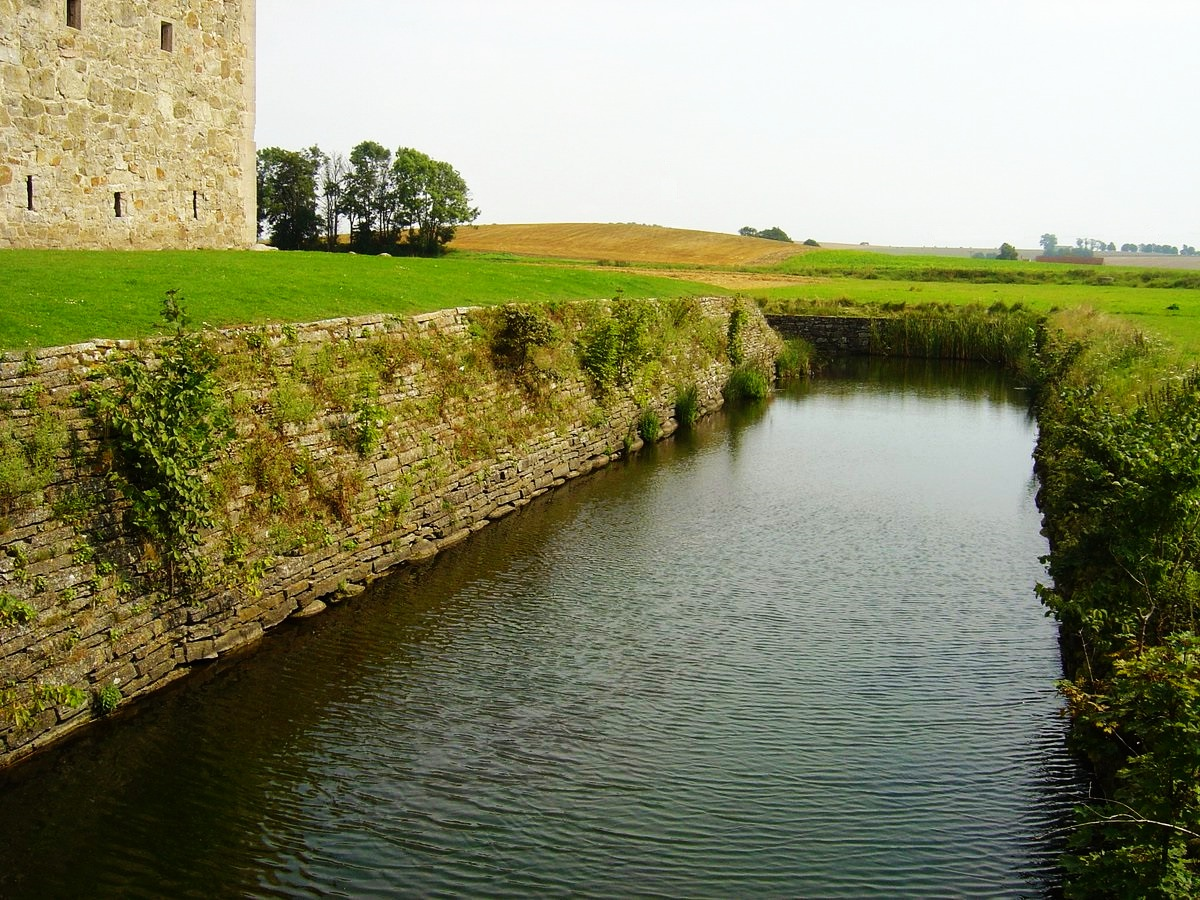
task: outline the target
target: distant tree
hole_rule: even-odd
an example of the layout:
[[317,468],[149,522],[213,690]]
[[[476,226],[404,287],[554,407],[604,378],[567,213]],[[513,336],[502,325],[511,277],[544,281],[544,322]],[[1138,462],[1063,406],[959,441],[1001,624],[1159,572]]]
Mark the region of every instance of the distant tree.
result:
[[1107,252],[1116,252],[1116,247],[1115,243],[1110,241],[1107,245],[1107,247],[1103,249]]
[[292,250],[311,245],[319,232],[319,220],[317,212],[316,177],[317,165],[310,151],[298,152],[271,147],[259,150],[257,156],[258,235],[262,236],[264,225],[269,227],[273,246],[286,250]]
[[319,170],[319,178],[321,194],[319,206],[324,225],[325,238],[328,249],[336,249],[341,219],[347,216],[347,192],[349,168],[346,158],[340,153],[334,153],[330,155],[322,154]]
[[421,255],[433,256],[440,253],[445,244],[452,240],[458,225],[475,221],[480,211],[470,204],[469,190],[462,176],[448,163],[434,159],[412,148],[402,148],[396,152],[392,173],[399,225],[407,229],[406,241]]
[[1038,240],[1046,255],[1054,255],[1058,246],[1058,240],[1056,235],[1051,233],[1046,233]]
[[1199,254],[1195,247],[1184,244],[1180,251],[1180,256],[1195,256]]
[[392,152],[380,144],[369,140],[357,144],[350,153],[350,172],[347,180],[346,199],[359,225],[354,235],[356,244],[365,248],[381,245],[386,246],[395,242],[397,200],[392,175]]
[[759,232],[758,237],[770,240],[792,243],[791,239],[782,229],[777,226],[776,225]]
[[1002,260],[1018,260],[1018,253],[1016,249],[1012,244],[1005,242],[1000,247],[996,258]]
[[739,229],[739,235],[749,237],[754,237],[785,242],[792,242],[791,238],[778,226],[774,226],[761,231],[749,226]]
[[818,247],[822,246],[814,239],[809,238],[803,242],[803,246]]
[[1138,248],[1136,244],[1130,243],[1126,243],[1122,244],[1120,248],[1121,252],[1125,252],[1132,253],[1137,252]]

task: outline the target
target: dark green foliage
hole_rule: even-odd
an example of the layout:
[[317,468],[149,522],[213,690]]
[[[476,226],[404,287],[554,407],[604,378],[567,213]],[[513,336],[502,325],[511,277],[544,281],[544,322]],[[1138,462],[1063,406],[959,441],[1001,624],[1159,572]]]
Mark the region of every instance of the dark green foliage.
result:
[[648,444],[657,441],[663,432],[658,414],[651,407],[643,407],[636,424],[638,435]]
[[0,432],[0,513],[41,501],[41,493],[53,480],[57,471],[59,453],[67,443],[67,431],[60,418],[52,411],[47,409],[39,413],[31,427],[20,433],[6,425]]
[[202,337],[189,331],[175,291],[169,291],[163,303],[164,319],[176,329],[148,359],[128,354],[107,365],[108,386],[90,392],[90,412],[104,428],[113,451],[114,468],[111,474],[115,486],[129,499],[131,524],[152,541],[166,566],[169,590],[175,592],[177,574],[199,575],[199,562],[194,555],[203,530],[212,526],[212,492],[202,476],[203,469],[230,438],[230,418],[215,376],[218,358]]
[[651,303],[620,297],[613,301],[610,315],[603,317],[584,334],[578,344],[581,365],[592,378],[599,391],[604,393],[616,387],[630,384],[635,373],[650,356],[650,331],[658,316],[658,308]]
[[983,361],[1009,368],[1019,369],[1025,367],[1033,334],[1041,320],[1040,316],[1019,308],[1008,308],[999,304],[987,309],[980,307],[950,307],[942,310],[932,309],[901,310],[900,314],[874,323],[871,330],[871,352],[880,355]]
[[530,365],[536,348],[550,345],[555,340],[555,330],[542,309],[538,307],[510,305],[501,308],[498,314],[498,325],[491,340],[490,349],[499,366],[520,371]]
[[759,401],[764,399],[768,396],[770,388],[766,376],[759,370],[751,366],[744,365],[734,369],[722,391],[725,401],[731,403],[745,401]]
[[731,311],[727,334],[727,354],[732,366],[740,366],[744,361],[744,331],[748,318],[748,314],[744,307],[738,305]]
[[[1200,374],[1190,373],[1129,407],[1118,406],[1083,375],[1090,348],[1082,341],[1057,339],[1038,332],[1038,369],[1046,380],[1038,396],[1040,433],[1035,462],[1042,482],[1038,497],[1051,550],[1047,560],[1053,586],[1039,586],[1039,596],[1059,621],[1068,678],[1060,685],[1073,718],[1072,741],[1092,762],[1104,795],[1081,810],[1068,861],[1068,897],[1196,897],[1200,891],[1200,647],[1197,636],[1200,607],[1200,386]],[[1119,356],[1100,377],[1111,380],[1124,364]]]
[[400,248],[419,256],[436,256],[454,236],[457,226],[474,221],[480,211],[471,205],[469,191],[463,178],[451,165],[411,148],[401,148],[394,153],[376,141],[362,141],[350,153],[350,168],[336,188],[344,197],[341,211],[350,221],[354,247],[363,251],[396,250],[398,240],[403,237],[406,243]]
[[814,247],[818,247],[822,246],[813,238],[809,238],[802,242],[804,246]]
[[996,258],[1002,260],[1015,260],[1019,259],[1017,250],[1012,244],[1005,242],[1000,247]]
[[783,348],[775,362],[776,378],[782,380],[808,376],[812,370],[815,351],[811,344],[801,338],[792,338],[785,341]]
[[0,628],[3,628],[31,623],[37,616],[37,610],[29,603],[6,593],[0,593]]
[[96,710],[100,715],[107,715],[114,711],[119,705],[123,698],[119,686],[113,682],[105,685],[96,692],[94,702]]
[[479,209],[471,206],[469,191],[464,179],[449,163],[434,159],[412,148],[401,148],[396,154],[393,171],[397,204],[402,211],[401,217],[408,229],[406,241],[422,256],[435,256],[452,240],[458,225],[473,222],[479,215]]
[[685,387],[677,387],[674,403],[674,411],[675,419],[681,427],[691,428],[698,419],[700,409],[699,402],[699,393],[697,385],[691,384]]
[[773,226],[761,231],[749,226],[739,229],[738,235],[792,243],[791,239],[782,229],[777,226]]
[[272,245],[287,251],[311,246],[315,241],[321,225],[317,210],[317,189],[318,151],[295,152],[273,147],[259,150],[257,156],[257,191],[258,225],[260,235],[265,222],[270,228]]

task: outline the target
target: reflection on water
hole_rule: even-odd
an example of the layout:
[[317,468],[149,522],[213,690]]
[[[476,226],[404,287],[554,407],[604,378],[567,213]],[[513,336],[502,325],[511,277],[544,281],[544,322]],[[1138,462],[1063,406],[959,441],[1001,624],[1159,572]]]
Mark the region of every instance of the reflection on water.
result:
[[285,631],[248,659],[233,662],[19,773],[0,793],[0,896],[92,895],[599,896],[1027,896],[1043,889],[1058,849],[1042,839],[1063,811],[1074,782],[1052,685],[1059,671],[1055,633],[1032,596],[1043,546],[1029,478],[1034,427],[1019,399],[994,372],[935,370],[923,363],[907,370],[875,366],[779,394],[768,404],[715,418],[691,433],[575,484],[475,537],[427,567],[402,573],[347,605]]

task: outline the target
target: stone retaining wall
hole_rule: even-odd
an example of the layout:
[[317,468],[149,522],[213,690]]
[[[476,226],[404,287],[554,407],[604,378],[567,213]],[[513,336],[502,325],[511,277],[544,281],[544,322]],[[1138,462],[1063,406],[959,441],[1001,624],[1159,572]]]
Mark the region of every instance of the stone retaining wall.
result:
[[[105,360],[116,353],[149,353],[153,348],[129,342],[101,341],[4,357],[0,367],[0,462],[49,447],[54,470],[33,496],[5,498],[0,518],[0,767],[68,735],[102,713],[100,698],[119,703],[160,689],[203,661],[249,646],[288,617],[312,615],[403,563],[425,559],[530,502],[533,498],[641,446],[634,425],[644,409],[652,409],[669,435],[677,387],[695,383],[703,411],[717,407],[730,370],[725,343],[732,301],[712,297],[692,303],[693,331],[646,364],[629,386],[601,394],[573,361],[570,333],[561,337],[560,359],[518,374],[494,367],[476,312],[462,308],[409,319],[371,317],[223,332],[214,339],[224,358],[220,374],[235,413],[237,437],[203,476],[223,497],[215,528],[203,536],[206,577],[189,596],[167,594],[156,549],[127,525],[127,500],[112,486],[112,450],[78,399]],[[780,341],[754,312],[742,336],[746,359],[769,371]]]
[[828,356],[865,355],[870,353],[870,338],[873,319],[860,317],[820,316],[814,315],[766,315],[766,322],[783,337],[799,337],[811,344],[821,355]]

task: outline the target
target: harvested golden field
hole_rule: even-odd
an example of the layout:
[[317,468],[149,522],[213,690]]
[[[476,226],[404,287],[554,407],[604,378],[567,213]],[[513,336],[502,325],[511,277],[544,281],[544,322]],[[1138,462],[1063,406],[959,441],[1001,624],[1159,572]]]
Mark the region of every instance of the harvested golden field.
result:
[[547,224],[509,224],[460,227],[450,248],[454,250],[509,253],[532,256],[616,263],[650,263],[710,266],[749,266],[772,265],[804,252],[805,248],[796,244],[725,234],[644,225],[551,223]]

